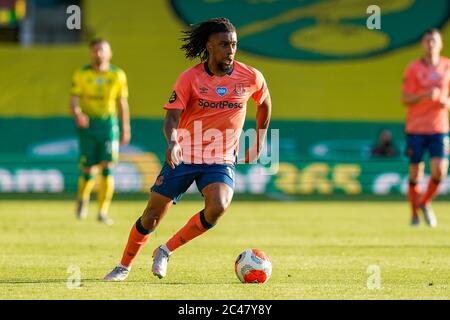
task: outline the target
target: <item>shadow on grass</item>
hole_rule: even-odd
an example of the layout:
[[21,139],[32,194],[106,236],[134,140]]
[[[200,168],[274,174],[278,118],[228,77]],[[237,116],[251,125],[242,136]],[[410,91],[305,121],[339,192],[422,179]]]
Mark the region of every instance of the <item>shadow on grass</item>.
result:
[[[0,285],[3,284],[42,284],[61,283],[66,283],[69,281],[66,279],[0,279]],[[81,283],[86,282],[106,282],[101,279],[83,279],[82,278]]]
[[[206,283],[204,282],[200,283],[184,282],[163,282],[165,281],[157,282],[150,282],[139,280],[127,280],[123,282],[111,281],[105,281],[102,279],[82,279],[80,284],[81,286],[85,283],[135,283],[133,284],[140,283],[146,285],[162,286],[163,285],[225,285],[239,285],[242,283],[233,283],[235,282],[228,283],[218,282],[214,283],[210,282]],[[65,284],[69,281],[66,279],[27,279],[23,280],[15,279],[0,279],[0,285],[5,285],[10,284],[14,285],[21,284]]]

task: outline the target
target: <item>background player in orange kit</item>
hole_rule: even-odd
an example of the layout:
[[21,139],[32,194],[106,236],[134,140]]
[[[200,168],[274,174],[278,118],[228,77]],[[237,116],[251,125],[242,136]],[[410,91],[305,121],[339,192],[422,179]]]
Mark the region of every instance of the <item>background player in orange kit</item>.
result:
[[182,195],[194,181],[204,197],[205,207],[197,213],[168,241],[154,250],[152,272],[159,278],[165,277],[170,255],[179,247],[213,227],[229,206],[233,196],[235,165],[237,161],[239,138],[245,119],[247,100],[252,98],[258,106],[256,116],[256,140],[243,161],[247,163],[257,160],[263,147],[271,113],[271,99],[264,77],[258,70],[234,60],[237,47],[236,29],[227,18],[215,18],[195,25],[185,33],[183,48],[188,59],[200,58],[201,62],[182,73],[178,79],[168,103],[163,107],[167,110],[164,126],[164,133],[168,143],[164,165],[151,190],[150,199],[142,215],[132,227],[121,261],[105,278],[105,280],[122,281],[128,276],[133,260],[173,203],[179,200]]
[[[442,180],[446,177],[448,168],[449,140],[448,134],[449,128],[448,110],[450,106],[449,90],[450,84],[450,59],[440,56],[442,45],[442,39],[438,30],[434,29],[425,33],[422,38],[422,45],[424,52],[423,57],[412,62],[406,69],[402,91],[402,99],[407,108],[406,126],[407,140],[407,154],[410,158],[409,173],[409,189],[408,194],[412,209],[412,225],[419,224],[418,209],[422,210],[427,224],[432,227],[437,227],[437,220],[430,204],[432,199],[438,194],[438,188]],[[429,150],[431,175],[427,189],[421,196],[420,183],[424,173],[424,166],[423,157],[426,150]]]

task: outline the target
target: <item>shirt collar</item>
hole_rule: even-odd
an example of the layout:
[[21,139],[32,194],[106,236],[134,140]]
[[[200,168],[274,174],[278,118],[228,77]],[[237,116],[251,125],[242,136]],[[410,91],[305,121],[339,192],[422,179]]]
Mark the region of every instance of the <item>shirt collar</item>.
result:
[[[214,76],[215,74],[210,70],[207,62],[204,62],[204,68],[206,73],[210,76]],[[230,72],[229,70],[226,74],[230,77],[234,70],[234,62],[230,70]]]
[[[427,63],[426,59],[423,57],[420,59],[423,64],[425,67],[429,67],[433,65]],[[442,60],[441,56],[440,55],[438,63],[436,66],[432,66],[435,67],[439,66],[439,64],[440,64]]]

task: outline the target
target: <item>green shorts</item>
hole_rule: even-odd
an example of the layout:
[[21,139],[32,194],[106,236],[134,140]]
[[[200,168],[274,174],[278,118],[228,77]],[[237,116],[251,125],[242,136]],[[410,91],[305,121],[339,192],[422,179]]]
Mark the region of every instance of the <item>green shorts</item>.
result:
[[113,118],[103,119],[93,119],[91,118],[89,122],[89,128],[85,129],[79,129],[80,165],[83,168],[99,164],[104,161],[111,162],[117,162],[119,153],[119,127],[117,119]]

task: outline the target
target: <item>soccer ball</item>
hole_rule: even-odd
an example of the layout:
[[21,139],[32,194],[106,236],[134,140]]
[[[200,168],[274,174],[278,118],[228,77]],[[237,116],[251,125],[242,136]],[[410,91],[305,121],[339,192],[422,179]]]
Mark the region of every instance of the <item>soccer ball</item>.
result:
[[269,258],[264,252],[257,249],[247,249],[238,256],[235,262],[235,272],[240,281],[244,283],[265,283],[270,278],[272,271],[272,266],[271,262]]

